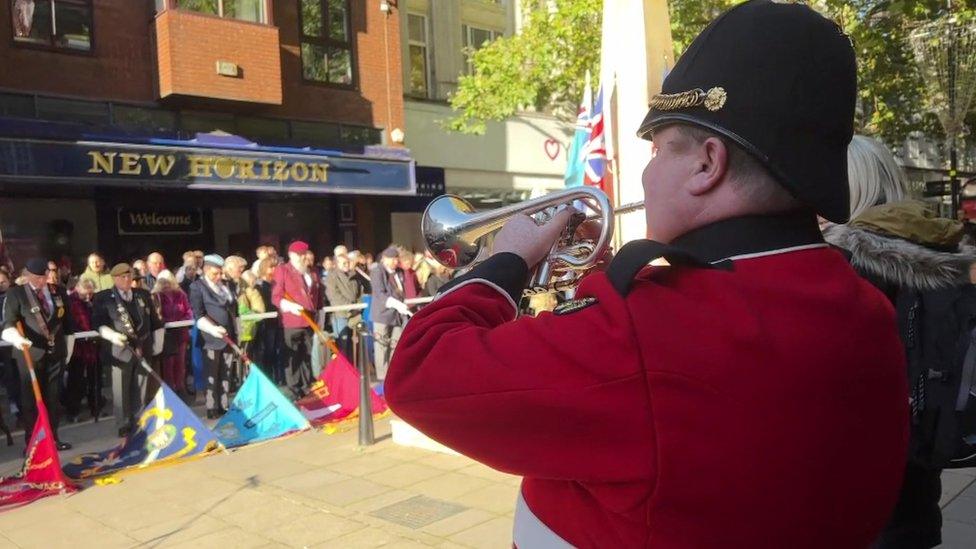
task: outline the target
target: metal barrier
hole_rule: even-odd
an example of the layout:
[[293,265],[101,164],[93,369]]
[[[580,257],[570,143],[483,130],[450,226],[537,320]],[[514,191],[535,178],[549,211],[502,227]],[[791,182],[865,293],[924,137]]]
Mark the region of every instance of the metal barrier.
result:
[[[326,313],[344,311],[362,310],[366,308],[368,304],[360,303],[346,305],[325,307],[318,310]],[[277,312],[269,312],[265,313],[255,313],[239,316],[238,320],[259,320],[277,318],[279,313]],[[83,339],[99,338],[100,336],[97,331],[86,331],[69,334],[68,337],[74,340]],[[193,320],[166,322],[163,327],[167,329],[192,327],[196,322]],[[424,297],[405,300],[406,304],[411,305],[428,303],[432,301],[433,297]],[[8,342],[4,341],[0,341],[0,347],[4,347],[13,346]]]

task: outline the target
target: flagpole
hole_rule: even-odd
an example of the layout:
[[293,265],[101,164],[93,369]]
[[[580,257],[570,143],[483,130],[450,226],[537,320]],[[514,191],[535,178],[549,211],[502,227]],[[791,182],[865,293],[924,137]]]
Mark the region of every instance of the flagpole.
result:
[[[636,136],[637,129],[646,114],[650,98],[660,91],[666,69],[673,65],[673,48],[666,0],[603,0],[603,11],[601,55],[601,76],[604,80],[604,120],[611,124],[605,128],[608,164],[612,167],[615,206],[643,200],[642,172],[650,158],[651,144]],[[640,214],[620,215],[616,244],[647,237],[645,217]]]
[[[29,348],[25,348],[21,347],[30,376],[36,404],[39,407],[43,405],[42,396],[37,378],[35,373],[33,361],[30,355]],[[17,326],[18,333],[22,337],[26,337],[25,334],[22,323],[18,321]]]

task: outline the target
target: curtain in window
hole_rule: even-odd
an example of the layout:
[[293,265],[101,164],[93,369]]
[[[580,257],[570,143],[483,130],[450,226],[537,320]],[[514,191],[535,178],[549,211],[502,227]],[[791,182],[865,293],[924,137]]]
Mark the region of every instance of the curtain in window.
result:
[[16,37],[29,37],[31,30],[34,16],[35,0],[15,0],[13,7],[14,32]]

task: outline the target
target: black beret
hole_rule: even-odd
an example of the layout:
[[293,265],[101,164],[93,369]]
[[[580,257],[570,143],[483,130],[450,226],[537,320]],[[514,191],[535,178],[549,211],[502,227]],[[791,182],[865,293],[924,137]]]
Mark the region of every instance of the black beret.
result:
[[31,258],[26,262],[25,267],[28,272],[34,275],[40,276],[44,276],[47,274],[48,266],[48,260],[41,258]]
[[847,173],[847,148],[852,138],[857,84],[855,56],[851,42],[838,25],[804,5],[762,0],[751,0],[732,8],[710,24],[690,45],[663,82],[662,93],[652,98],[650,109],[637,134],[646,139],[655,128],[679,122],[700,126],[730,138],[763,163],[778,181],[807,206],[829,220],[843,224],[849,218],[849,193]]

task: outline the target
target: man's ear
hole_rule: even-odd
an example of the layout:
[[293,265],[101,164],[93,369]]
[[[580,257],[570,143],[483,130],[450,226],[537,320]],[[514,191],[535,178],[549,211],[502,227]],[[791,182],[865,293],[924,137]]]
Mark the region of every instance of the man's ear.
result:
[[689,192],[694,196],[699,196],[712,191],[724,180],[728,167],[728,151],[724,142],[716,137],[710,137],[698,146],[698,156],[696,160],[699,164],[695,174],[689,182]]

